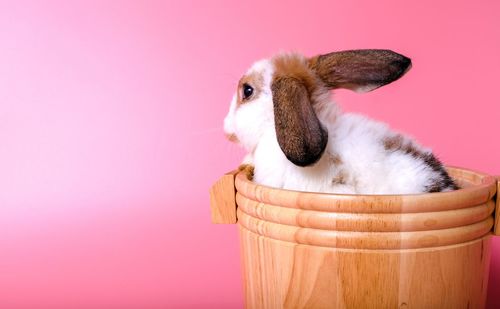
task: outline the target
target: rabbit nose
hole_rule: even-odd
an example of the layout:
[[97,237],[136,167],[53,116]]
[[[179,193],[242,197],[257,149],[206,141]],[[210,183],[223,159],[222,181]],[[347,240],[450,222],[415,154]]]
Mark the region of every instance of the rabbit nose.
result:
[[233,142],[238,143],[239,141],[237,137],[234,133],[226,133],[226,137],[229,141]]

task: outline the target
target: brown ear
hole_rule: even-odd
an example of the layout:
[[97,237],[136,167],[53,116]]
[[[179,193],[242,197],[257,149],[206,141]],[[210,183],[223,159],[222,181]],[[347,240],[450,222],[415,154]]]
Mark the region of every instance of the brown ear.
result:
[[321,156],[326,146],[328,138],[327,132],[321,125],[314,111],[306,88],[302,82],[296,78],[283,76],[275,78],[271,86],[273,99],[275,123],[277,138],[279,144],[286,157],[294,164],[300,166],[307,166],[315,163]]
[[314,57],[308,60],[310,67],[325,84],[332,89],[339,88],[345,88],[360,92],[365,92],[370,91],[392,82],[398,79],[406,73],[411,67],[411,59],[389,50],[351,50],[331,53]]

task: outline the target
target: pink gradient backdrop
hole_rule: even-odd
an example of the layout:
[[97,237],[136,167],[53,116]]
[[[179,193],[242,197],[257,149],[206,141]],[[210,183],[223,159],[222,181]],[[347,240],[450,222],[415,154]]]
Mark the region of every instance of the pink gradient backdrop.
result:
[[[500,146],[498,142],[500,45],[500,1],[442,1],[353,1],[287,2],[251,1],[242,2],[166,1],[14,1],[0,3],[0,308],[137,308],[242,307],[237,227],[210,225],[208,189],[214,179],[238,164],[243,153],[223,138],[221,124],[238,77],[252,61],[280,50],[296,50],[310,55],[342,49],[363,48],[390,48],[412,57],[414,66],[403,80],[367,95],[338,92],[338,98],[346,110],[362,112],[411,134],[435,150],[445,162],[500,175]],[[489,309],[500,305],[500,239],[495,239],[489,288]]]

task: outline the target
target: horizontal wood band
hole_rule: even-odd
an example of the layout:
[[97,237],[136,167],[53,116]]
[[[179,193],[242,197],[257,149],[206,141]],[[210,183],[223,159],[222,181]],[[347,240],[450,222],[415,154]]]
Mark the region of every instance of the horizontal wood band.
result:
[[360,232],[323,230],[299,227],[275,223],[258,219],[246,214],[239,208],[237,213],[239,225],[257,234],[274,239],[300,244],[325,247],[363,249],[409,249],[433,247],[451,245],[469,241],[479,238],[489,233],[495,220],[490,216],[484,220],[470,225],[452,228],[436,230],[401,232]]
[[237,174],[235,181],[237,192],[248,199],[267,204],[291,208],[319,211],[353,213],[410,213],[443,211],[461,209],[484,204],[493,198],[496,192],[496,179],[488,175],[463,169],[449,167],[448,170],[453,177],[460,180],[459,183],[464,184],[462,189],[450,192],[403,195],[366,195],[332,194],[305,192],[279,189],[258,185],[247,179],[244,173]]
[[236,201],[240,210],[248,215],[262,220],[280,224],[316,229],[344,231],[375,232],[418,231],[443,229],[468,225],[484,220],[489,216],[491,216],[495,208],[495,203],[491,200],[484,204],[476,206],[454,210],[422,213],[346,213],[324,212],[282,207],[257,202],[246,198],[240,194],[236,194]]

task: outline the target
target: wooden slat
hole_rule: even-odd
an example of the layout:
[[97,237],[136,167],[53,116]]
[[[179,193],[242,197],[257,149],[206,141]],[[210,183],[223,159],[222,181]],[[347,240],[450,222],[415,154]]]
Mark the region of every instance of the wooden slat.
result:
[[485,308],[491,249],[491,235],[486,235],[474,241],[452,246],[436,247],[428,249],[394,250],[361,250],[329,248],[291,243],[260,236],[240,225],[240,238],[242,249],[242,259],[244,284],[245,308],[340,308]]
[[211,217],[212,223],[219,224],[235,224],[237,221],[235,196],[236,192],[235,188],[234,177],[238,171],[235,170],[224,175],[214,183],[210,190],[210,199]]

